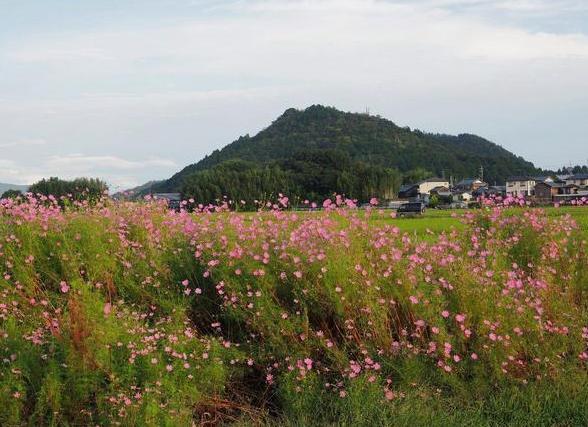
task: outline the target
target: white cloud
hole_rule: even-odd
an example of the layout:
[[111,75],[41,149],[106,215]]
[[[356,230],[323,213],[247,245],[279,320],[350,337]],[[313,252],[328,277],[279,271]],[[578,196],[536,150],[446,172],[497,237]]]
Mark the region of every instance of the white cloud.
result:
[[15,161],[11,160],[0,159],[0,182],[4,183],[13,184],[18,184],[27,185],[41,178],[39,175],[35,175],[32,171],[22,167],[18,165]]
[[[154,170],[171,174],[175,168],[193,162],[243,133],[257,131],[287,107],[323,103],[357,111],[367,107],[398,122],[432,131],[479,132],[536,161],[537,147],[525,144],[529,129],[548,136],[550,128],[562,128],[562,121],[550,123],[548,116],[573,116],[573,112],[587,107],[588,37],[585,33],[536,31],[496,17],[501,13],[523,17],[536,16],[548,17],[588,10],[587,3],[579,0],[441,0],[401,1],[367,0],[256,0],[248,1],[206,2],[208,15],[178,16],[171,20],[139,19],[126,26],[119,23],[75,30],[43,29],[6,40],[0,53],[0,66],[3,71],[0,83],[0,148],[22,147],[18,162],[28,167],[26,174],[98,174],[127,183],[137,176],[141,181],[153,178]],[[51,151],[21,142],[17,136],[30,135],[31,130],[51,141]],[[575,142],[588,130],[584,124],[565,127]],[[566,156],[575,151],[569,146],[557,155]],[[553,141],[544,136],[545,147],[553,148]],[[62,155],[78,151],[94,155]],[[139,152],[146,162],[132,158]],[[150,158],[161,154],[167,159]]]
[[30,184],[44,178],[55,176],[65,179],[72,179],[83,176],[94,177],[99,177],[106,180],[114,190],[138,185],[141,181],[135,176],[128,173],[138,173],[146,171],[152,174],[157,174],[163,171],[168,174],[178,167],[174,161],[162,158],[149,158],[142,160],[130,160],[114,156],[87,156],[80,154],[56,155],[45,158],[40,162],[35,164],[27,164],[26,159],[16,160],[0,159],[0,182],[16,184]]
[[[34,38],[12,46],[3,54],[12,61],[50,63],[69,67],[73,63],[81,69],[88,70],[100,64],[105,68],[92,70],[97,75],[113,72],[172,72],[176,73],[243,72],[259,73],[281,71],[290,75],[301,70],[301,65],[327,67],[329,57],[335,57],[347,65],[353,64],[345,57],[370,46],[405,52],[425,48],[431,53],[455,54],[468,57],[483,56],[491,60],[541,58],[588,57],[588,36],[581,34],[538,33],[480,20],[451,11],[448,6],[458,4],[492,5],[493,9],[508,8],[525,10],[548,8],[550,3],[542,1],[498,2],[473,1],[392,2],[372,0],[316,0],[296,1],[278,0],[258,1],[230,3],[226,7],[230,14],[195,20],[183,20],[167,26],[159,25],[130,30],[88,32],[71,37]],[[299,63],[300,59],[314,59],[314,63]]]
[[588,4],[582,0],[518,0],[514,1],[510,0],[501,0],[503,1],[486,2],[497,8],[517,12],[534,12],[544,14],[560,14],[563,12],[569,12],[588,11]]
[[41,50],[27,50],[12,52],[11,57],[17,61],[28,63],[41,62],[64,61],[72,60],[83,61],[108,60],[112,58],[103,50],[84,47],[74,49],[48,49],[43,51]]
[[2,143],[0,143],[0,148],[22,147],[27,146],[35,146],[44,145],[48,142],[45,139],[35,138],[31,139],[24,139],[13,141]]
[[153,167],[173,167],[177,166],[174,161],[166,159],[148,159],[141,161],[133,161],[114,156],[85,156],[81,154],[70,154],[72,155],[61,156],[57,155],[49,157],[47,161],[48,166],[57,170],[64,168],[75,171],[90,171],[102,168],[103,169],[132,170]]

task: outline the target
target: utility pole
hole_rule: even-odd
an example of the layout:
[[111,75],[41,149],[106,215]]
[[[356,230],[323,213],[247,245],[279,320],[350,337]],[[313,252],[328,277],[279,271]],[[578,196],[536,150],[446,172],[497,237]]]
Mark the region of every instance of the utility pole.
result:
[[480,177],[481,181],[484,181],[484,168],[481,164],[480,169]]

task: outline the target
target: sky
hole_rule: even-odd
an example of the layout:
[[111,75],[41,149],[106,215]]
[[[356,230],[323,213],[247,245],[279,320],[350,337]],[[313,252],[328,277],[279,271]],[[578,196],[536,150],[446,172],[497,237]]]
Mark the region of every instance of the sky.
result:
[[0,0],[0,182],[26,185],[48,175],[69,178],[91,176],[104,178],[116,192],[155,179],[162,179],[243,135],[257,133],[290,107],[303,108],[317,103],[348,111],[376,113],[401,125],[435,133],[476,133],[545,168],[588,162],[588,0],[182,0]]

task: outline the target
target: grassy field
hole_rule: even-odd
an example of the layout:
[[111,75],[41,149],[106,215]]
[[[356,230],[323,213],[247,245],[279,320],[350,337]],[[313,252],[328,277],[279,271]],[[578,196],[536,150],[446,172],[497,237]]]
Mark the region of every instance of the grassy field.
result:
[[[371,221],[376,226],[387,224],[392,224],[398,227],[403,231],[422,237],[429,236],[435,236],[443,232],[448,232],[454,229],[463,231],[464,225],[459,219],[467,211],[461,210],[440,210],[428,209],[423,216],[400,218],[391,218],[390,213],[386,211],[380,218],[377,217]],[[584,233],[588,234],[588,209],[576,207],[542,208],[549,217],[558,217],[569,214],[578,224]]]
[[429,236],[435,236],[443,232],[449,232],[453,229],[460,230],[464,228],[464,224],[459,220],[459,215],[466,211],[442,210],[435,210],[429,209],[423,215],[411,217],[395,218],[391,218],[391,212],[385,211],[384,215],[375,215],[371,223],[375,226],[381,226],[387,224],[397,226],[401,231],[422,237]]
[[0,425],[220,425],[452,425],[563,425],[588,425],[588,207],[536,209],[495,207],[462,212],[428,211],[423,217],[397,219],[384,212],[336,208],[311,214],[280,210],[246,214],[226,212],[174,213],[157,204],[103,204],[64,209],[47,201],[0,202]]

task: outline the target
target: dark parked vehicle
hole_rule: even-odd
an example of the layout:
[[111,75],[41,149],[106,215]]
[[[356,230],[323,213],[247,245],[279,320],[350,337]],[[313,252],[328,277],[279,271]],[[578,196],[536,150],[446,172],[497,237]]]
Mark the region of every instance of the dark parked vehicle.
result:
[[397,213],[398,216],[417,215],[423,214],[425,211],[425,204],[421,202],[410,202],[402,205],[398,208]]

